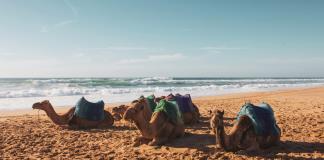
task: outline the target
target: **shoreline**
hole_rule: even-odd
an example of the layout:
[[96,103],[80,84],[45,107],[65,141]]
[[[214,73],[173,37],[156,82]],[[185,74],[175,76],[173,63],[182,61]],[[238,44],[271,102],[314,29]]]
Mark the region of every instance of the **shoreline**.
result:
[[[281,89],[266,91],[259,91],[245,92],[233,93],[229,93],[218,95],[199,96],[197,97],[192,98],[193,101],[210,100],[221,100],[242,99],[246,99],[258,97],[262,97],[274,95],[294,92],[298,92],[307,90],[320,89],[324,89],[324,86],[317,86],[315,87],[299,87],[295,88]],[[45,114],[44,112],[36,110],[33,110],[30,106],[30,109],[25,108],[23,109],[0,109],[0,118],[11,117],[21,116],[38,115]],[[63,113],[73,106],[72,105],[68,105],[66,106],[54,106],[55,110],[59,113]],[[127,104],[131,102],[119,102],[117,103],[106,103],[105,105],[105,109],[108,110],[112,107],[123,104]]]

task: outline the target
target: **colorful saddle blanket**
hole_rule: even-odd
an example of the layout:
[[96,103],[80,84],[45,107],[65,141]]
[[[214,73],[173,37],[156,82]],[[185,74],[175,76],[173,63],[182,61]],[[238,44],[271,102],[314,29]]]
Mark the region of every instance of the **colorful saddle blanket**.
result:
[[80,118],[81,118],[92,121],[99,121],[104,119],[104,103],[102,100],[97,102],[98,103],[92,103],[88,101],[83,97],[76,103],[75,107],[76,107],[74,114],[76,116]]
[[170,101],[176,101],[176,103],[177,103],[179,107],[181,112],[183,113],[192,112],[194,111],[194,108],[190,94],[183,95],[177,94],[175,96],[172,94],[171,94],[167,96],[167,100]]
[[280,134],[280,132],[275,120],[274,113],[270,105],[266,103],[262,103],[257,106],[254,105],[250,103],[246,103],[248,104],[243,105],[241,109],[238,114],[237,118],[238,120],[240,116],[245,115],[249,117],[252,121],[254,128],[255,131],[257,135],[276,135]]
[[182,115],[177,104],[178,103],[168,101],[164,99],[160,100],[155,109],[154,112],[158,112],[163,111],[170,119],[172,123],[177,124],[183,124],[182,117]]

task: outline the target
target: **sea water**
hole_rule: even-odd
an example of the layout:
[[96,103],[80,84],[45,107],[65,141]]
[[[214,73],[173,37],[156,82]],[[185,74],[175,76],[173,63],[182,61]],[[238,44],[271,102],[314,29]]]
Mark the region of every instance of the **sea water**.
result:
[[128,102],[137,98],[142,95],[146,96],[152,94],[159,96],[171,93],[191,94],[194,97],[202,96],[219,95],[231,93],[259,91],[264,91],[290,88],[303,87],[324,86],[324,78],[187,78],[165,77],[143,77],[141,78],[4,78],[0,79],[0,110],[7,109],[5,110],[30,108],[34,102],[45,100],[50,100],[54,106],[59,106],[74,105],[78,99],[83,96],[93,102],[103,100],[107,103],[111,103]]

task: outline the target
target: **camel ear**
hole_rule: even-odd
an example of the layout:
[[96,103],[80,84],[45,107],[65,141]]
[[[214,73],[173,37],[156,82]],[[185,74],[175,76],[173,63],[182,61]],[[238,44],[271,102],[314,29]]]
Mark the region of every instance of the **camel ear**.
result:
[[224,114],[224,109],[223,111],[217,110],[217,114],[220,114],[218,115],[223,116]]
[[139,102],[145,102],[145,98],[141,98],[140,97]]
[[49,100],[45,100],[41,103],[49,103]]
[[208,112],[211,116],[212,112],[211,109],[210,111],[209,109]]

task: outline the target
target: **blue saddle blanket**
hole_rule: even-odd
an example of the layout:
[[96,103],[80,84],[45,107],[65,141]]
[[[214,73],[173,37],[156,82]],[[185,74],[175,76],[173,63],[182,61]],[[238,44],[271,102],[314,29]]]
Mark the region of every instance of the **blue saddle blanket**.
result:
[[254,128],[255,131],[257,135],[276,135],[280,134],[280,132],[275,120],[274,113],[270,105],[266,103],[262,103],[257,106],[254,105],[250,103],[246,103],[248,104],[243,105],[241,109],[238,114],[237,118],[238,120],[240,116],[245,115],[249,117],[252,121]]
[[102,100],[95,103],[90,102],[88,101],[83,97],[76,103],[75,107],[76,107],[74,114],[76,116],[80,118],[81,118],[92,121],[99,121],[104,119],[104,103]]
[[190,94],[183,95],[177,94],[175,96],[171,94],[166,98],[170,101],[176,101],[177,105],[178,103],[179,108],[182,113],[193,112],[194,110],[194,108]]

